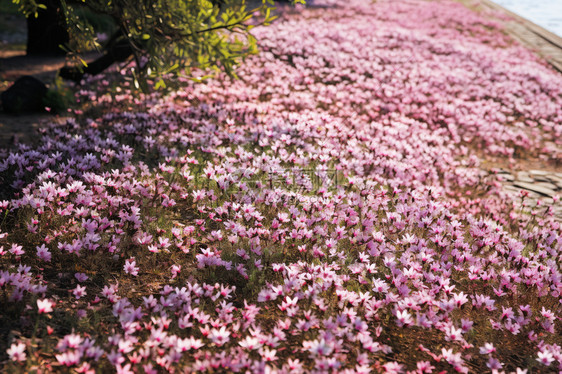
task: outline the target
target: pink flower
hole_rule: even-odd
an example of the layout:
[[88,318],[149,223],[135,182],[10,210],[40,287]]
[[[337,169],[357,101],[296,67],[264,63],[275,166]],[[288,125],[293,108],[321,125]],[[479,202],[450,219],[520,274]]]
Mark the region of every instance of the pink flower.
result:
[[387,374],[398,374],[403,372],[403,365],[400,364],[396,362],[389,362],[383,365],[384,371]]
[[13,343],[10,348],[6,351],[11,360],[16,361],[25,361],[26,359],[26,355],[25,351],[26,347],[25,344],[20,342],[21,343]]
[[53,302],[47,299],[38,299],[37,302],[38,310],[40,314],[44,314],[49,313],[53,311]]
[[277,360],[276,353],[277,353],[276,350],[270,350],[266,348],[261,348],[259,351],[260,355],[264,361],[268,362],[275,361]]
[[189,345],[190,349],[197,350],[204,346],[204,344],[201,339],[196,339],[192,337],[190,337],[189,340]]
[[77,365],[80,361],[81,356],[79,351],[77,350],[69,350],[67,351],[56,355],[56,358],[59,363],[68,367],[75,365]]
[[73,295],[77,298],[75,299],[79,299],[84,296],[87,295],[86,288],[85,286],[76,285],[78,286],[73,290]]
[[480,354],[489,354],[495,352],[496,350],[492,343],[484,343],[486,344],[482,347],[480,347],[480,351],[479,349]]
[[118,365],[115,366],[117,374],[134,374],[135,372],[131,370],[131,365],[132,364],[128,363],[124,366]]
[[90,278],[84,273],[75,273],[75,278],[80,282],[84,282]]
[[540,351],[539,353],[538,351],[538,356],[537,361],[538,361],[543,364],[543,365],[548,366],[553,362],[555,361],[555,360],[552,353],[548,351]]
[[289,370],[289,372],[300,372],[302,369],[302,364],[299,359],[293,359],[289,358],[287,362],[287,366]]
[[502,368],[503,364],[498,360],[492,357],[490,357],[486,365],[489,368],[493,370],[498,370]]
[[214,343],[218,346],[222,346],[230,340],[230,332],[227,331],[225,325],[218,330],[213,328],[210,333],[208,337]]
[[430,362],[426,361],[418,361],[416,365],[419,373],[432,373],[435,368],[435,367],[430,364]]
[[462,340],[462,330],[458,329],[453,326],[450,326],[445,328],[445,338],[447,341],[451,341]]
[[413,320],[411,314],[406,310],[402,310],[404,311],[396,311],[397,324],[398,326],[409,325],[413,323]]
[[21,256],[21,255],[25,254],[25,251],[22,249],[23,247],[14,243],[11,247],[9,251],[13,254],[17,256]]
[[239,345],[249,350],[255,350],[261,347],[261,345],[258,338],[248,336],[243,340],[239,342]]
[[50,262],[51,260],[51,253],[45,245],[44,243],[42,246],[37,246],[36,248],[37,252],[37,256],[42,260],[46,262]]
[[463,333],[467,333],[472,327],[474,322],[468,319],[463,319],[465,318],[461,319],[461,325],[462,331]]
[[172,279],[176,278],[177,276],[181,271],[181,265],[172,265],[171,268],[172,275]]
[[303,346],[314,355],[329,356],[332,352],[334,348],[332,344],[330,344],[323,338],[319,340],[309,341],[303,342]]
[[126,273],[137,277],[139,269],[140,268],[136,267],[136,262],[134,258],[132,258],[127,260],[126,260],[125,264],[123,268]]
[[551,321],[553,323],[556,318],[556,317],[555,313],[551,312],[550,310],[546,310],[544,306],[543,306],[540,313],[545,318]]

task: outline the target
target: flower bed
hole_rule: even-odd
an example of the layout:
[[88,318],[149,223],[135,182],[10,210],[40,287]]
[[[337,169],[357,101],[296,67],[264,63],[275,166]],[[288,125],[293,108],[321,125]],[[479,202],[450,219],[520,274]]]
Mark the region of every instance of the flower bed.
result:
[[328,3],[328,8],[303,10],[256,32],[263,53],[244,61],[237,82],[223,77],[203,83],[183,82],[183,88],[164,97],[156,94],[134,98],[125,86],[118,95],[103,94],[106,80],[92,80],[79,96],[100,108],[100,116],[85,115],[45,130],[40,145],[4,153],[0,163],[3,191],[0,269],[2,349],[7,370],[155,372],[163,371],[252,372],[423,372],[548,371],[562,364],[560,325],[560,227],[548,208],[539,207],[528,215],[502,193],[496,180],[483,176],[478,151],[512,158],[525,154],[555,158],[562,128],[562,77],[501,33],[496,24],[451,1],[408,1]]

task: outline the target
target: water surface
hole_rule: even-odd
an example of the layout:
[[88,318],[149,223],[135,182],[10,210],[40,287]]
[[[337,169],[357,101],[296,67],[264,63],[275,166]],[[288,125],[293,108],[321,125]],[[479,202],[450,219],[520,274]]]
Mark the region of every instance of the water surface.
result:
[[519,15],[552,32],[562,37],[562,0],[493,0],[494,2]]

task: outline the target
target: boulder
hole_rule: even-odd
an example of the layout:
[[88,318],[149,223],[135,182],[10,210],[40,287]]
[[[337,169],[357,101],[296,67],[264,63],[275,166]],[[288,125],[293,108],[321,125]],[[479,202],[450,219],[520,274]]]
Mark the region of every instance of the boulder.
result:
[[19,113],[43,111],[44,109],[44,105],[43,100],[48,90],[44,83],[37,79],[31,76],[23,76],[15,81],[9,88],[0,95],[4,112],[17,114]]

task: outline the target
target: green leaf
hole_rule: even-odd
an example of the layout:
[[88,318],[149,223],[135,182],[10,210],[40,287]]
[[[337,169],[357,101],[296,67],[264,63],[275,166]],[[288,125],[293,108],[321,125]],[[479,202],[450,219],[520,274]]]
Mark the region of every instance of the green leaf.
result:
[[[117,30],[123,30],[123,35],[117,37],[116,41],[128,38],[134,43],[136,56],[149,56],[150,69],[141,69],[129,74],[134,77],[134,86],[144,89],[147,77],[155,78],[154,85],[162,88],[167,81],[166,74],[179,74],[196,66],[218,71],[222,70],[233,76],[235,66],[245,57],[257,51],[255,41],[250,33],[255,26],[250,21],[257,10],[264,16],[267,23],[271,22],[275,17],[272,13],[274,4],[272,0],[263,0],[246,7],[247,0],[221,0],[221,7],[217,6],[217,0],[196,0],[192,1],[174,0],[143,1],[89,0],[71,1],[61,0],[62,7],[70,35],[70,41],[66,48],[77,56],[101,47],[97,42],[97,35],[103,32],[109,36]],[[38,10],[48,8],[45,4],[47,0],[10,0],[19,5],[21,12],[28,16],[37,15]],[[110,31],[102,30],[96,20],[100,17],[106,19],[111,25]]]
[[161,88],[166,88],[166,85],[164,80],[163,79],[159,79],[156,83],[155,85],[155,89],[157,90]]

